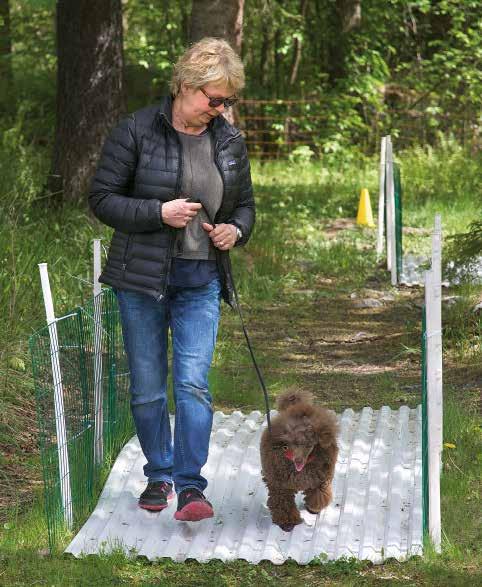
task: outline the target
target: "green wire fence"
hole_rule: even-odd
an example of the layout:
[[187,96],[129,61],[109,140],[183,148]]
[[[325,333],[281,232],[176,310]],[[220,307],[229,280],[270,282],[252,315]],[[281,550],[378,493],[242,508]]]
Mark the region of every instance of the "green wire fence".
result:
[[56,336],[52,338],[52,324],[40,329],[31,336],[29,341],[36,395],[40,451],[43,470],[45,504],[50,550],[54,549],[65,529],[76,530],[92,511],[107,473],[121,448],[134,432],[129,405],[129,369],[124,351],[116,296],[111,289],[105,289],[81,308],[55,321]]

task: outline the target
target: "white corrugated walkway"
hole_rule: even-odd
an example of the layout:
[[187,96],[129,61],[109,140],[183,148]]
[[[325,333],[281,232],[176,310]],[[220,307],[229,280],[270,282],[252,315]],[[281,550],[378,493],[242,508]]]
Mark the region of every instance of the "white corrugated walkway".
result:
[[[425,275],[426,267],[429,262],[427,258],[410,254],[406,254],[402,260],[402,271],[399,280],[400,284],[408,286],[423,286],[425,282]],[[470,270],[471,278],[473,282],[482,284],[482,255],[473,260],[467,269]],[[457,270],[455,276],[449,284],[448,280],[442,281],[442,286],[447,287],[450,285],[455,285],[460,283],[460,279],[463,275],[463,271]],[[448,268],[453,270],[454,267],[453,262],[449,262]]]
[[255,563],[267,559],[279,565],[290,558],[304,565],[317,557],[328,560],[343,557],[354,557],[379,563],[390,556],[403,561],[407,556],[422,554],[422,535],[421,408],[413,409],[403,406],[396,411],[386,407],[375,411],[368,407],[357,413],[348,408],[340,416],[339,455],[335,473],[333,502],[317,516],[304,511],[301,493],[297,499],[304,522],[288,534],[273,525],[266,504],[267,493],[260,474],[259,439],[266,424],[264,415],[257,411],[245,415],[238,411],[231,414],[215,413],[208,462],[202,472],[210,482],[205,495],[213,504],[215,517],[198,523],[180,522],[173,519],[176,499],[163,512],[148,513],[137,506],[138,496],[146,485],[142,468],[145,462],[136,437],[132,438],[122,450],[113,467],[95,510],[66,550],[76,556],[106,552],[119,546],[128,553],[153,559],[166,557],[179,562],[190,559],[206,562],[213,559],[229,560],[242,559]]

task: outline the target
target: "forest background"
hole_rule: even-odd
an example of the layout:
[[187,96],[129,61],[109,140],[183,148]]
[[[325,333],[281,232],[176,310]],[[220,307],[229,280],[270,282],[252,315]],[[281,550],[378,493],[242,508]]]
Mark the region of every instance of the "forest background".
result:
[[[167,92],[173,64],[189,43],[208,34],[228,39],[244,59],[247,84],[233,117],[246,136],[253,167],[259,210],[257,231],[245,256],[238,255],[241,294],[249,316],[262,322],[263,301],[276,299],[276,291],[290,301],[288,286],[312,288],[317,270],[323,275],[327,304],[346,291],[329,292],[330,287],[358,287],[376,264],[371,241],[341,243],[321,254],[313,217],[332,221],[356,214],[357,192],[366,180],[375,194],[380,136],[391,134],[402,165],[407,221],[420,229],[419,236],[407,235],[407,242],[417,248],[432,223],[434,211],[442,211],[447,232],[466,234],[451,252],[454,258],[480,254],[482,238],[480,171],[481,167],[482,5],[478,0],[202,0],[122,0],[0,0],[0,377],[0,517],[4,525],[0,538],[8,540],[12,516],[23,515],[39,499],[40,473],[34,400],[27,341],[29,335],[45,321],[36,263],[48,259],[58,316],[91,296],[89,281],[92,238],[99,236],[100,227],[87,210],[86,193],[104,138],[124,114],[156,102]],[[468,398],[467,413],[473,413],[475,393],[482,388],[480,365],[481,320],[471,311],[479,294],[473,289],[445,316],[447,357],[454,361],[454,394]],[[353,380],[338,378],[340,403],[330,407],[361,406],[373,388],[372,379],[353,396]],[[404,320],[407,331],[396,351],[410,362],[418,342],[417,310]],[[311,245],[313,257],[302,259],[319,267],[310,277],[283,273],[289,255],[307,254]],[[464,476],[462,511],[472,511],[479,489],[470,472]],[[255,407],[259,399],[255,379],[235,374],[244,398]],[[464,545],[475,552],[480,525],[474,512]],[[387,403],[404,392],[380,380],[391,395],[372,397],[372,405]],[[457,428],[480,442],[480,428],[462,418]],[[239,339],[222,366],[226,375],[237,362]],[[464,550],[465,563],[457,571],[459,579],[477,566]],[[473,442],[455,466],[476,460]],[[450,503],[455,523],[463,525],[463,512]],[[418,391],[418,373],[412,372],[405,383]],[[232,338],[221,331],[221,348],[230,348]],[[224,317],[231,328],[234,319]]]

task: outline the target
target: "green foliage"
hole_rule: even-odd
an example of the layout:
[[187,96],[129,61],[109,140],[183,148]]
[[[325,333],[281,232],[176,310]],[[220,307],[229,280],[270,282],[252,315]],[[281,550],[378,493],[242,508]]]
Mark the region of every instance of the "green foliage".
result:
[[482,255],[482,221],[478,220],[471,223],[468,228],[467,232],[452,235],[450,245],[450,257],[454,259],[458,265],[473,261],[478,257]]
[[129,108],[131,110],[141,107],[167,93],[173,65],[188,43],[188,26],[191,2],[155,2],[147,0],[127,0],[123,5],[123,10],[125,26],[124,44],[127,90],[130,101]]
[[15,102],[20,106],[23,131],[28,141],[32,139],[50,143],[53,139],[53,134],[55,127],[55,92],[56,70],[55,13],[55,4],[52,0],[22,1],[10,0],[11,11],[12,61],[15,85]]
[[[479,65],[482,60],[482,5],[475,0],[412,0],[372,0],[361,3],[361,25],[342,33],[339,7],[352,4],[323,0],[307,2],[305,14],[301,14],[299,0],[262,0],[245,4],[242,56],[245,64],[247,84],[243,97],[255,99],[312,99],[299,110],[274,103],[252,112],[267,117],[278,117],[261,124],[261,128],[276,144],[271,150],[285,155],[299,146],[307,145],[317,155],[339,151],[355,143],[369,153],[377,150],[380,135],[390,132],[402,146],[422,141],[435,144],[448,133],[456,133],[459,142],[475,141],[482,94],[482,71]],[[190,2],[124,0],[123,5],[125,74],[129,111],[154,102],[167,92],[172,66],[189,41]],[[10,0],[16,102],[23,103],[29,115],[26,120],[29,135],[49,144],[55,124],[55,3],[51,0]],[[288,125],[293,136],[300,136],[300,141],[292,146],[286,143]],[[291,82],[298,46],[301,54],[296,78]],[[344,74],[338,78],[332,71],[336,67]]]

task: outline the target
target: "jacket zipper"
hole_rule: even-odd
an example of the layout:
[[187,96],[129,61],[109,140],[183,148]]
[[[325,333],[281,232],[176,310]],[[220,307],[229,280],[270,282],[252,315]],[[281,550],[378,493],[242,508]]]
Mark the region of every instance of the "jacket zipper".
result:
[[[168,252],[167,266],[166,277],[163,290],[158,297],[156,301],[161,301],[165,297],[167,289],[168,281],[169,276],[172,263],[172,256],[175,240],[175,228],[169,227],[170,232],[170,236]],[[183,151],[182,144],[176,134],[176,140],[178,141],[179,163],[176,181],[175,196],[179,195],[181,186],[183,166]]]
[[129,248],[132,237],[132,236],[131,232],[128,236],[127,242],[125,250],[124,255],[122,266],[122,275],[124,279],[124,276],[127,265]]
[[[232,141],[240,136],[240,133],[239,133],[225,140],[215,151],[214,161],[220,173],[222,179],[223,185],[223,199],[225,192],[225,177],[221,166],[219,160],[219,154],[223,148],[227,145]],[[228,266],[228,273],[226,276],[229,304],[232,308],[234,300],[232,299],[234,294],[229,292],[229,288],[233,289],[233,285],[229,281],[233,279]],[[225,274],[226,273],[220,259],[221,253],[216,249],[216,257],[218,266],[218,270]],[[215,216],[214,221],[215,225],[219,215],[219,209]],[[231,259],[227,255],[227,263],[229,264]]]

